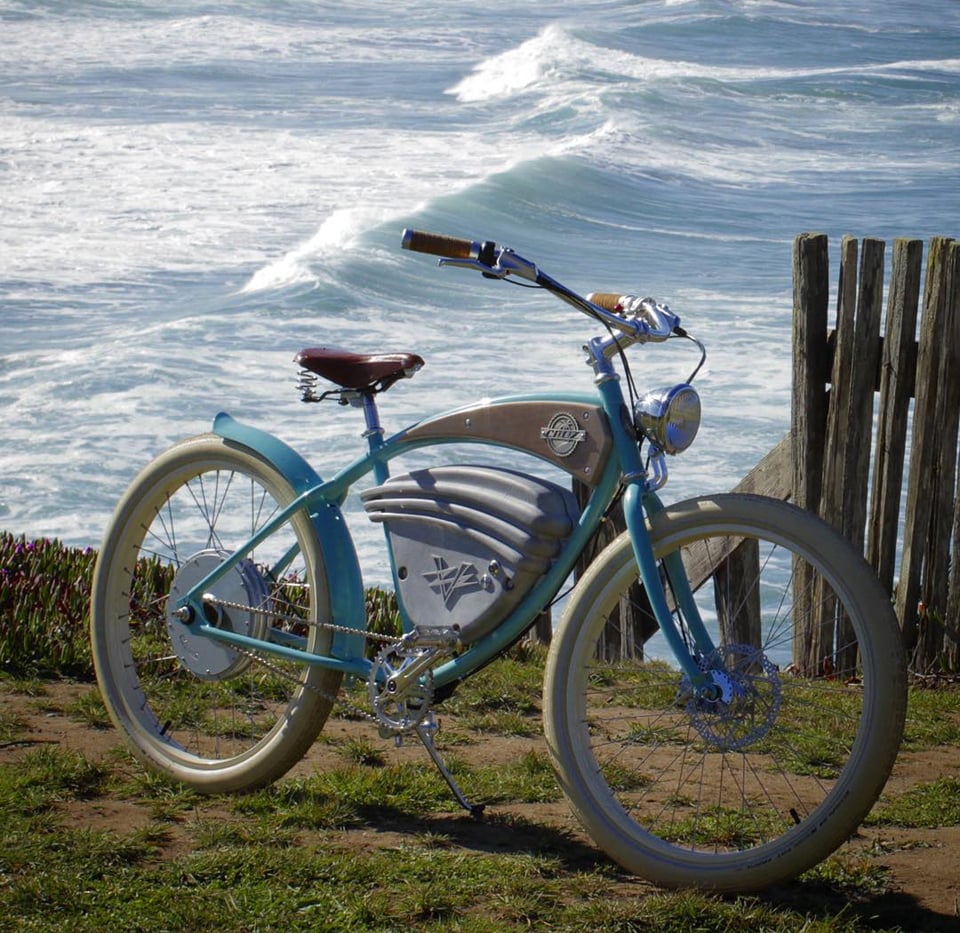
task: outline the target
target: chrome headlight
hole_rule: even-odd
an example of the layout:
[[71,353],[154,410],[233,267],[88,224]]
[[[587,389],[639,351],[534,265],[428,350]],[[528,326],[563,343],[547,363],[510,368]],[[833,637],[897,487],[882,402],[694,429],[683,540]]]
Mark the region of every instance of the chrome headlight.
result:
[[659,389],[644,395],[635,405],[634,418],[636,429],[666,454],[676,454],[687,449],[695,438],[700,424],[701,408],[699,396],[695,389],[687,383],[672,387]]

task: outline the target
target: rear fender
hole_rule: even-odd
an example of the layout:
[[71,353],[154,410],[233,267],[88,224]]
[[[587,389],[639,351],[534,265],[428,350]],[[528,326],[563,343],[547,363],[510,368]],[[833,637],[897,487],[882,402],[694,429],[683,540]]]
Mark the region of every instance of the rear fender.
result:
[[[363,633],[366,628],[364,589],[359,564],[353,542],[339,506],[335,503],[322,501],[311,507],[310,516],[323,557],[329,589],[333,623]],[[303,457],[279,438],[262,430],[240,422],[222,412],[213,420],[213,432],[232,444],[249,450],[268,463],[285,478],[297,494],[301,495],[321,485],[321,479]],[[357,657],[363,654],[365,642],[361,636],[335,631],[331,651],[332,656],[342,659]]]

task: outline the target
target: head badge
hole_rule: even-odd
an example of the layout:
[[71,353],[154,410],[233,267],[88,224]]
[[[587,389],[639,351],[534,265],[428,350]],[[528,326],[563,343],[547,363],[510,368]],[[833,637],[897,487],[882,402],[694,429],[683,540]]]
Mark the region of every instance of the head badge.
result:
[[579,425],[573,416],[565,412],[559,412],[552,418],[547,426],[541,428],[541,436],[555,455],[562,458],[569,456],[575,451],[578,445],[586,439],[586,433]]

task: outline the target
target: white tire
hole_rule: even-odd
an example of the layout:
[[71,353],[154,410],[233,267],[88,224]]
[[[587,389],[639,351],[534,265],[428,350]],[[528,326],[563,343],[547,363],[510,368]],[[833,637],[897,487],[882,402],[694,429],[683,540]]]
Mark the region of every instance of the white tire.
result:
[[[617,646],[630,643],[626,606],[642,594],[629,537],[623,534],[594,561],[571,596],[549,651],[544,686],[545,730],[552,761],[570,805],[596,843],[625,868],[662,885],[733,891],[758,889],[793,876],[817,864],[853,833],[880,793],[892,767],[902,734],[906,699],[905,672],[898,627],[888,599],[865,560],[823,521],[786,503],[752,496],[724,495],[685,501],[653,515],[648,524],[657,559],[680,553],[686,568],[719,566],[735,544],[746,542],[750,569],[709,576],[697,569],[695,601],[709,629],[723,616],[728,636],[713,635],[718,652],[702,666],[724,670],[720,700],[697,698],[673,659],[616,658]],[[809,629],[810,606],[827,606],[826,619]],[[810,636],[821,641],[803,658],[798,649]]]
[[[91,610],[92,649],[98,681],[110,716],[140,761],[199,791],[209,793],[250,790],[275,780],[301,758],[324,724],[340,684],[341,674],[291,661],[254,657],[195,634],[172,618],[173,602],[167,595],[187,590],[296,496],[288,482],[266,461],[211,434],[178,443],[141,471],[117,507],[99,555],[94,575]],[[328,587],[319,543],[307,513],[299,512],[214,586],[214,596],[231,605],[217,608],[217,623],[247,636],[262,637],[270,626],[307,650],[322,654],[330,648],[330,631],[317,625],[330,618]]]

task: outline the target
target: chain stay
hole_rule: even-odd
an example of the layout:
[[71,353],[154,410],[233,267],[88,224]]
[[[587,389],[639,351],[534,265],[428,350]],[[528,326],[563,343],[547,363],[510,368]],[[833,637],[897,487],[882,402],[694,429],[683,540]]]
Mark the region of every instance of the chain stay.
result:
[[[385,659],[389,646],[408,650],[417,639],[417,635],[413,633],[401,639],[380,633],[359,630],[329,622],[310,622],[298,616],[288,615],[274,610],[231,601],[210,596],[204,598],[204,602],[218,607],[248,612],[256,612],[268,615],[271,619],[298,625],[306,625],[329,631],[361,636],[372,642],[384,645],[377,657]],[[388,718],[385,714],[377,715],[357,706],[339,695],[332,695],[306,682],[300,677],[285,670],[255,651],[238,645],[231,645],[232,650],[257,663],[279,676],[327,700],[354,715],[382,726]],[[432,697],[432,689],[428,686],[423,698]],[[432,657],[437,651],[428,649]],[[416,722],[424,718],[422,714]]]

